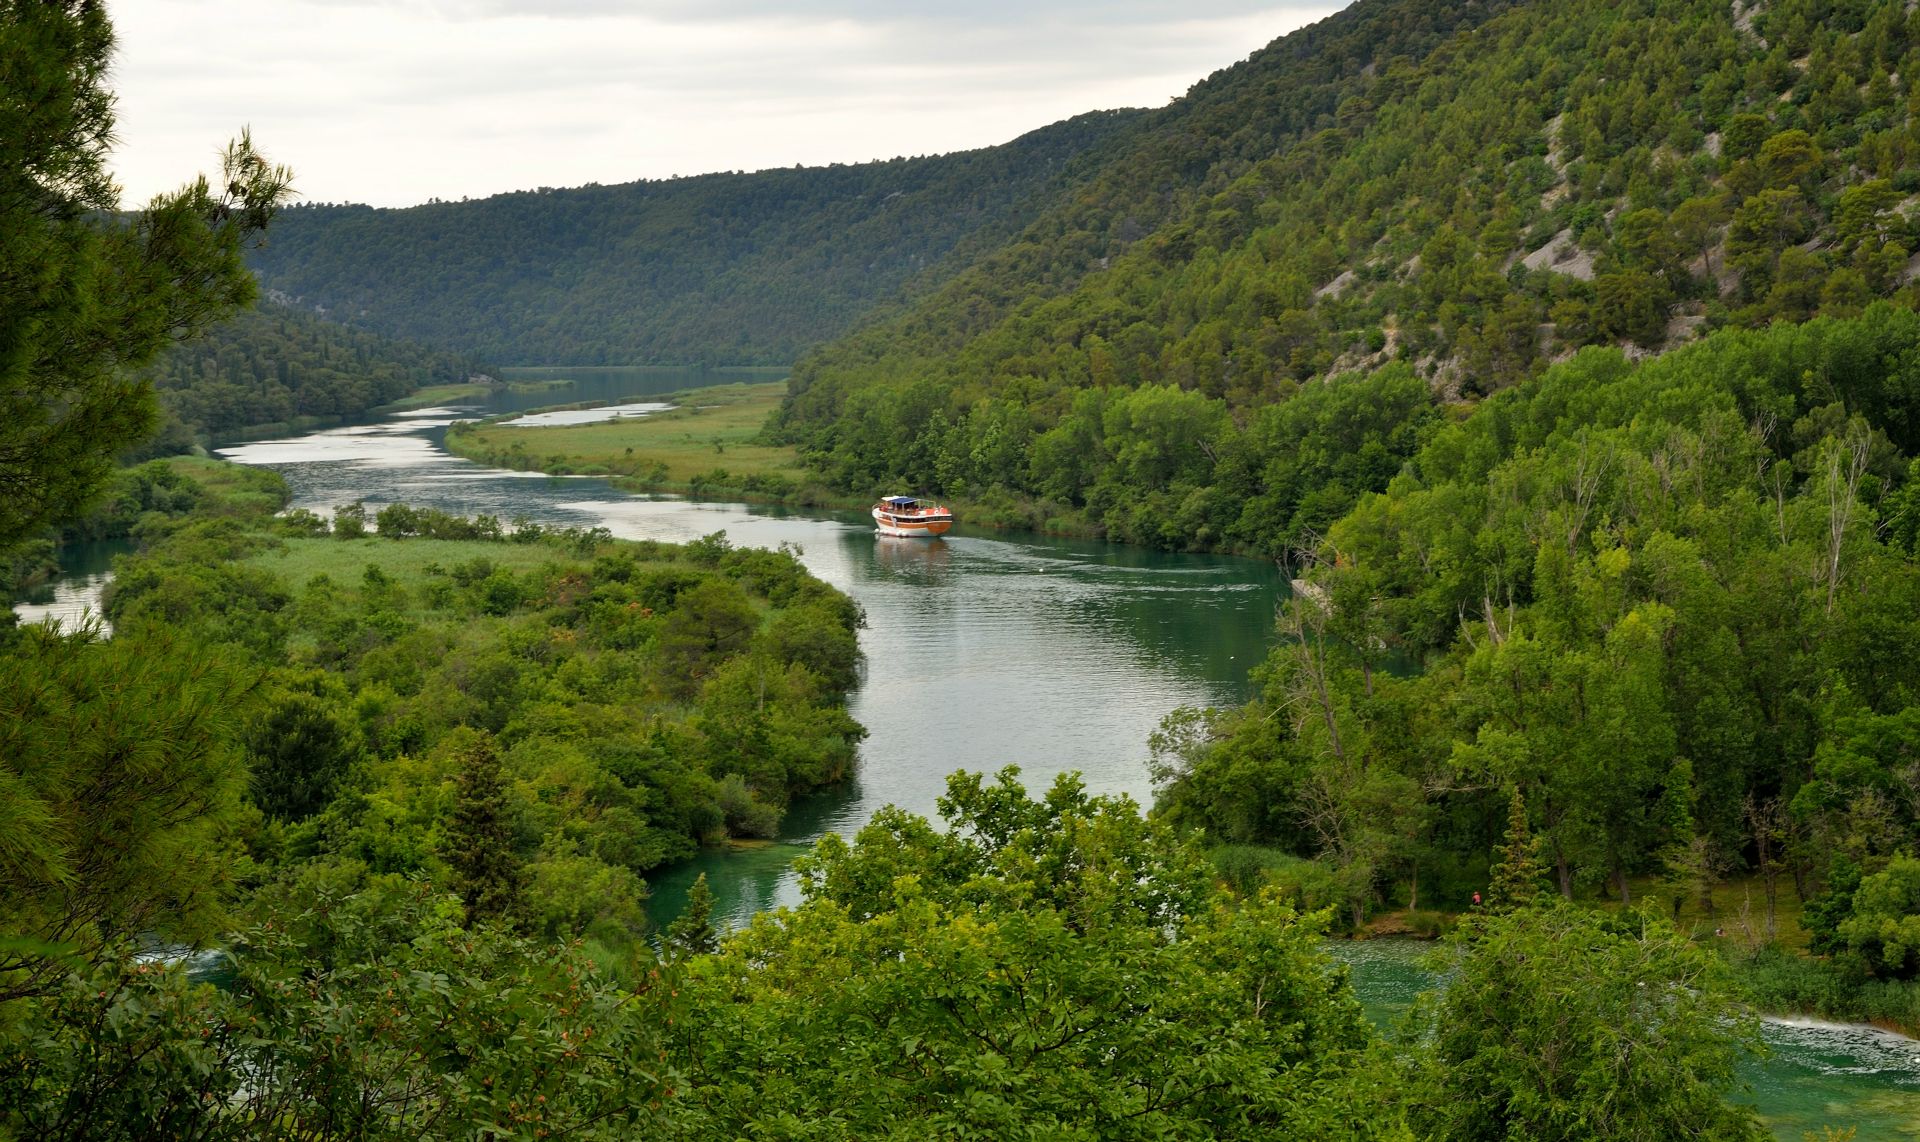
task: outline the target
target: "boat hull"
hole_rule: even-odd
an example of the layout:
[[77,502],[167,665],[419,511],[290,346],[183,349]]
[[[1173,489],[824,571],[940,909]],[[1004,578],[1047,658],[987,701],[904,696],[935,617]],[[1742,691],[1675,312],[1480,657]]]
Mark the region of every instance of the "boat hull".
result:
[[879,535],[907,538],[923,538],[939,536],[947,532],[952,526],[952,516],[946,514],[900,515],[875,510],[873,514]]

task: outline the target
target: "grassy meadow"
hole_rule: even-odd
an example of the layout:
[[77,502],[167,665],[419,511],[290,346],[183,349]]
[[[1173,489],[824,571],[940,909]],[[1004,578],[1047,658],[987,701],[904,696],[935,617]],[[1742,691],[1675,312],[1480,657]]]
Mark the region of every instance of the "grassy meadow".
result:
[[443,404],[477,399],[489,394],[490,386],[477,382],[468,382],[426,386],[399,400],[373,411],[380,412],[393,412],[432,407]]
[[371,535],[365,538],[293,537],[284,539],[281,547],[254,555],[248,561],[283,577],[296,588],[323,574],[348,593],[357,590],[369,565],[377,566],[387,577],[411,589],[454,566],[480,558],[517,574],[561,560],[562,556],[545,544],[518,544],[484,540],[422,539],[398,541]]
[[743,490],[792,488],[806,478],[796,449],[757,443],[764,423],[785,395],[786,385],[777,383],[719,385],[665,396],[676,408],[647,416],[570,426],[518,427],[511,421],[458,427],[447,435],[448,450],[490,465],[560,474],[602,474],[632,477],[641,486],[658,490],[694,490],[703,486]]

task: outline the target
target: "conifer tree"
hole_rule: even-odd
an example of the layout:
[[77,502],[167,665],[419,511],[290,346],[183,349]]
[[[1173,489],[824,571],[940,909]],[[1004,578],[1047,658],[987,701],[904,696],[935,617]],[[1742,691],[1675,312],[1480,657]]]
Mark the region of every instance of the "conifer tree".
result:
[[718,948],[718,940],[711,923],[713,898],[705,874],[701,872],[689,892],[687,903],[682,913],[667,929],[666,944],[670,954],[681,956],[712,953]]
[[1491,871],[1489,887],[1486,896],[1486,908],[1490,911],[1504,912],[1525,908],[1535,900],[1547,871],[1540,857],[1541,841],[1530,831],[1524,798],[1516,785],[1511,789],[1509,818],[1504,841],[1496,850],[1497,858]]
[[217,185],[202,177],[175,194],[157,197],[139,214],[123,215],[107,162],[114,129],[113,94],[102,84],[111,64],[113,30],[98,0],[0,0],[0,216],[0,548],[78,514],[103,486],[120,451],[145,439],[158,424],[152,384],[129,373],[170,344],[230,314],[254,298],[256,286],[242,259],[289,191],[290,173],[257,155],[245,134],[227,149]]
[[456,781],[456,802],[448,823],[444,854],[453,871],[453,886],[466,906],[469,922],[507,918],[518,908],[523,869],[514,847],[505,778],[490,735],[480,735],[463,751]]

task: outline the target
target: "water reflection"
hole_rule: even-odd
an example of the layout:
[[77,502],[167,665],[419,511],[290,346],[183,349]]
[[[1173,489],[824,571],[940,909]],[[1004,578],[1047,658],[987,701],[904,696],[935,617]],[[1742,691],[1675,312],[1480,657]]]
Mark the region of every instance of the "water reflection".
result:
[[582,409],[562,409],[524,415],[501,423],[505,427],[547,427],[580,425],[643,417],[674,407],[670,404],[657,402],[641,402]]
[[[871,539],[873,546],[872,569],[882,577],[898,579],[927,587],[941,586],[947,582],[952,551],[944,538],[907,538],[875,535]],[[843,543],[858,544],[869,542],[869,538],[851,529],[842,539]]]
[[70,632],[92,623],[104,635],[111,633],[111,626],[100,613],[101,592],[111,578],[113,558],[132,550],[132,544],[125,540],[105,540],[93,542],[70,544],[60,549],[58,556],[60,571],[55,579],[26,590],[12,608],[21,624],[48,622]]

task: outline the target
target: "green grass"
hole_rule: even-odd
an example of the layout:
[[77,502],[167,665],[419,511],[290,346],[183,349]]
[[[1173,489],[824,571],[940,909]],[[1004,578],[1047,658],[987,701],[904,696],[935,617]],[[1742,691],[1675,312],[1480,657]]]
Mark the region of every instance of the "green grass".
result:
[[483,425],[448,434],[448,450],[482,462],[521,469],[631,475],[661,487],[685,486],[722,468],[736,480],[758,477],[777,477],[799,483],[807,478],[795,448],[754,443],[766,421],[785,395],[784,383],[726,385],[687,391],[661,399],[677,403],[676,409],[643,417],[572,426],[516,427],[509,423]]
[[[1712,939],[1718,930],[1720,938],[1746,947],[1766,940],[1766,904],[1764,880],[1756,874],[1724,881],[1714,886],[1712,893],[1713,908],[1710,913],[1697,899],[1684,899],[1677,918],[1678,931],[1698,939]],[[1803,906],[1795,892],[1792,877],[1783,871],[1776,880],[1774,939],[1785,949],[1804,952],[1810,939],[1801,922]],[[1672,888],[1654,878],[1630,878],[1629,884],[1636,905],[1650,897],[1659,899],[1671,917]],[[1607,897],[1594,905],[1609,910],[1620,910],[1619,901]]]
[[445,403],[469,400],[485,396],[491,392],[491,386],[483,383],[469,382],[427,386],[402,399],[369,411],[385,413],[430,407]]
[[284,577],[289,584],[298,588],[322,573],[344,590],[356,590],[368,564],[378,565],[385,574],[412,590],[433,578],[426,569],[434,564],[445,570],[480,557],[518,574],[551,563],[570,562],[564,554],[547,545],[475,540],[444,540],[417,538],[398,540],[371,537],[351,540],[328,538],[287,538],[282,548],[255,555],[247,561]]
[[280,509],[286,502],[286,484],[276,472],[209,457],[178,455],[164,458],[164,462],[175,471],[198,484],[212,497],[230,509],[244,511],[257,509],[269,513]]

